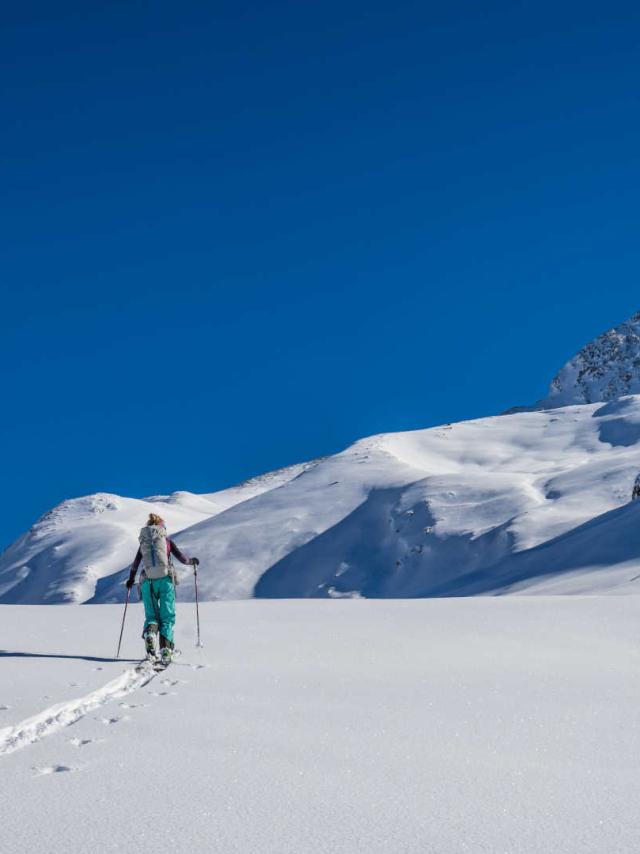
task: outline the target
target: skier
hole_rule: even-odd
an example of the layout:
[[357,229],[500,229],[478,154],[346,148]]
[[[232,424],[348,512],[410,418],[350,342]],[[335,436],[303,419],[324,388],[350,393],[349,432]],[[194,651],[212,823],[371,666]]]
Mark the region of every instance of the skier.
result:
[[141,529],[139,537],[140,545],[134,560],[126,586],[130,590],[135,583],[137,570],[142,560],[145,564],[140,579],[140,591],[145,610],[145,618],[143,634],[147,656],[166,665],[170,663],[174,646],[173,637],[175,618],[175,590],[176,578],[171,559],[172,554],[184,565],[193,565],[196,572],[199,561],[196,557],[188,558],[180,550],[173,541],[168,538],[164,520],[158,515],[151,513],[146,526]]
[[640,497],[640,474],[638,474],[635,480],[632,493],[632,501]]

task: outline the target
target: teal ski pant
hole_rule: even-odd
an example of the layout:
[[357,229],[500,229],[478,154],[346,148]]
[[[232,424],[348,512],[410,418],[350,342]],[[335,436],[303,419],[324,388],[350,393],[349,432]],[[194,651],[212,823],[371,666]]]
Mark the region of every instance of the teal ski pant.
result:
[[151,624],[159,625],[159,631],[168,641],[173,642],[174,636],[175,612],[175,588],[170,576],[166,576],[158,579],[145,579],[141,585],[141,595],[145,611],[145,630]]

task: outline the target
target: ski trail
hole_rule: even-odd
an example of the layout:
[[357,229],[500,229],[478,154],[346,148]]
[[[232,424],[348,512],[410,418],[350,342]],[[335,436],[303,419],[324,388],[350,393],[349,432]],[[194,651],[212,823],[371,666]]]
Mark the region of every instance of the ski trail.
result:
[[8,754],[34,743],[51,734],[78,721],[82,717],[108,702],[126,695],[146,685],[157,673],[151,668],[143,664],[127,670],[115,679],[85,696],[55,705],[11,727],[0,729],[0,756]]

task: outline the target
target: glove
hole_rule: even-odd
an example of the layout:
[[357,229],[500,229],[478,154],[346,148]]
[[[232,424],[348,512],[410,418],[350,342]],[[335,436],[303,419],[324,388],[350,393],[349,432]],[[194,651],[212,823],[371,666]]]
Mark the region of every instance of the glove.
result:
[[199,563],[199,559],[195,557],[193,557],[190,562],[192,566],[197,567],[198,567]]
[[135,572],[131,571],[129,577],[126,582],[126,586],[127,590],[131,590],[135,583]]

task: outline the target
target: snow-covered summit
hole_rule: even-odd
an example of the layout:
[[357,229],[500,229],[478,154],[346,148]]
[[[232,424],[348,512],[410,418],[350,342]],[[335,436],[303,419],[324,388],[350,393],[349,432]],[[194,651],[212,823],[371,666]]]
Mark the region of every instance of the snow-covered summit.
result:
[[600,335],[586,345],[557,373],[551,383],[548,395],[537,405],[542,408],[552,408],[575,404],[585,404],[616,399],[624,395],[640,393],[640,311],[629,319]]

